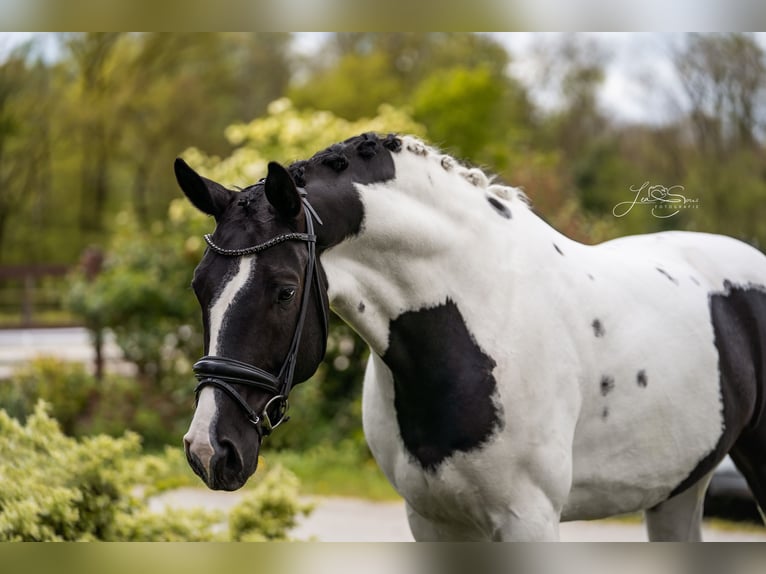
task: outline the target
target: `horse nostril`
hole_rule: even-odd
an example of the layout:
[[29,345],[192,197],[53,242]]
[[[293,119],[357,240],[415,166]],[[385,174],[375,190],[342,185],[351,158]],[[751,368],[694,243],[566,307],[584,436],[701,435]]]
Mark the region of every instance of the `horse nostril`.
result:
[[243,466],[241,458],[237,449],[232,442],[226,439],[220,440],[221,461],[226,469],[230,472],[239,472]]

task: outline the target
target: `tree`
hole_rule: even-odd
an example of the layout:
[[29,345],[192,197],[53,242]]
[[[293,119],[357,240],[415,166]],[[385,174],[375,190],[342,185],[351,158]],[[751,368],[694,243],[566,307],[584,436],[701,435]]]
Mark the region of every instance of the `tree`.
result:
[[766,105],[763,100],[766,89],[766,58],[763,50],[751,35],[738,33],[734,34],[691,34],[683,47],[677,49],[674,55],[674,63],[690,108],[689,118],[697,147],[703,153],[721,157],[730,151],[755,146],[766,122]]
[[36,198],[40,199],[50,174],[48,83],[42,63],[29,63],[29,45],[15,49],[0,66],[0,256],[4,253],[6,234],[11,216],[16,216]]
[[766,244],[766,228],[763,223],[766,216],[766,163],[763,152],[763,130],[766,120],[766,54],[750,34],[691,34],[674,55],[674,64],[689,104],[687,123],[692,146],[687,160],[685,184],[701,200],[695,223],[699,229],[729,234],[759,244]]
[[122,33],[89,33],[66,36],[65,43],[73,59],[80,81],[79,102],[81,106],[80,133],[81,156],[80,160],[81,178],[79,218],[81,228],[88,230],[102,229],[105,210],[110,191],[109,170],[111,158],[114,152],[114,131],[116,127],[112,121],[113,115],[111,95],[115,87],[110,64],[112,55]]
[[309,62],[306,79],[292,86],[288,94],[296,106],[328,110],[344,118],[353,120],[374,114],[380,104],[384,103],[400,107],[408,104],[421,83],[432,73],[459,67],[470,69],[481,67],[487,69],[494,78],[504,76],[510,58],[506,50],[489,36],[465,33],[338,33],[331,36],[313,61]]

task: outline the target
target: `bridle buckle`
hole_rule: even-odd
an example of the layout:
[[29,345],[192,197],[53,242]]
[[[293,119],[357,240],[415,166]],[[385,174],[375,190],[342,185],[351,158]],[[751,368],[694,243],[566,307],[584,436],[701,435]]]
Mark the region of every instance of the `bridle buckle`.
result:
[[[269,400],[263,408],[260,422],[261,424],[261,431],[264,437],[268,436],[277,428],[285,422],[289,421],[290,417],[286,415],[289,408],[289,403],[287,397],[280,395],[276,395]],[[274,402],[279,402],[279,407],[277,413],[278,418],[275,424],[271,419],[268,411]]]

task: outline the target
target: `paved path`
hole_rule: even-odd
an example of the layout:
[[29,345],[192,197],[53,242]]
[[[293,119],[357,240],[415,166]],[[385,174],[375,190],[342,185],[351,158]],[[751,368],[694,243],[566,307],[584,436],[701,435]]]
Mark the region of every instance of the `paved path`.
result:
[[[54,356],[64,360],[83,363],[90,367],[93,363],[95,353],[87,330],[80,327],[66,328],[22,329],[0,330],[0,379],[8,377],[14,368],[22,363],[38,356]],[[105,359],[113,364],[120,363],[121,352],[112,335],[107,333],[103,351]]]
[[[308,517],[301,520],[291,534],[295,539],[335,542],[393,542],[412,541],[402,502],[387,502],[383,503],[349,498],[312,498],[316,505],[314,512]],[[639,523],[603,520],[599,521],[565,523],[561,525],[561,540],[574,542],[626,542],[647,540],[643,525]],[[159,512],[165,506],[188,508],[197,507],[211,509],[227,510],[236,504],[241,497],[241,493],[216,492],[198,488],[183,488],[162,494],[151,501],[151,508]],[[760,531],[748,530],[724,530],[705,525],[703,535],[705,541],[731,542],[740,541],[766,542],[766,528]]]

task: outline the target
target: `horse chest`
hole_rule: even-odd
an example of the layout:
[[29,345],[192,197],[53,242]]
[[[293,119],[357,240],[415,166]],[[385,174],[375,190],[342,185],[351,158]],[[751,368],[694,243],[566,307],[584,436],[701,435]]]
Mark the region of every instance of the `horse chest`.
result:
[[500,412],[493,398],[497,388],[494,376],[495,361],[480,348],[470,333],[455,303],[448,298],[444,304],[429,308],[404,313],[391,322],[388,347],[382,359],[392,372],[394,396],[393,400],[398,428],[406,450],[425,470],[433,471],[446,459],[458,452],[470,452],[485,443],[502,424]]

